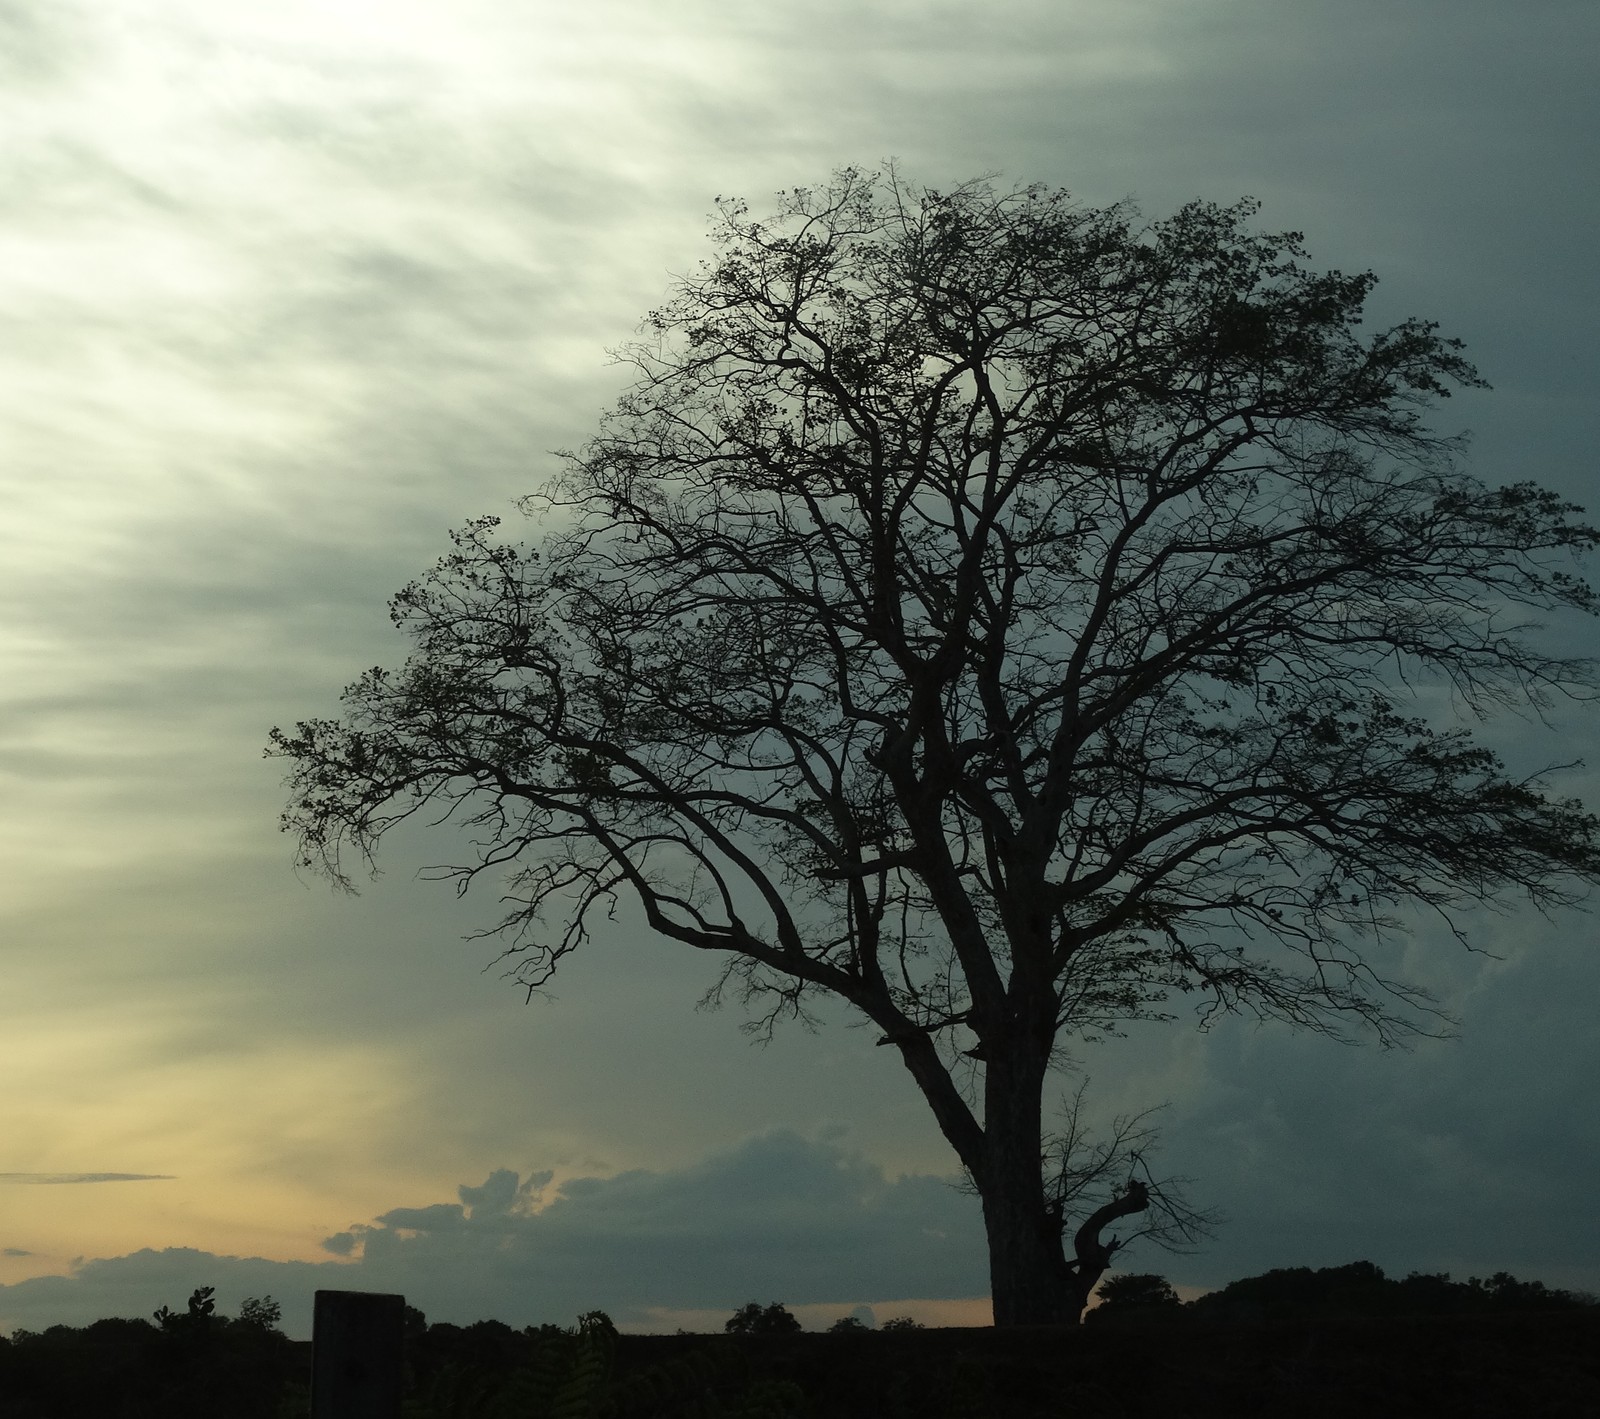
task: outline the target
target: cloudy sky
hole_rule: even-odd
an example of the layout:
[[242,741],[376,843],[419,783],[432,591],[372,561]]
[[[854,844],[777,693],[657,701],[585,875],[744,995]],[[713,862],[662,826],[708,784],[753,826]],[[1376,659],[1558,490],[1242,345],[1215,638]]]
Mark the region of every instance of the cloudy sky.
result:
[[[148,1312],[214,1284],[225,1309],[270,1291],[302,1332],[316,1286],[401,1290],[436,1319],[566,1320],[599,1306],[636,1329],[718,1320],[747,1299],[784,1299],[815,1324],[861,1305],[955,1322],[988,1316],[976,1205],[948,1184],[953,1162],[908,1079],[845,1020],[752,1047],[733,1012],[695,1013],[709,968],[620,926],[532,1005],[498,976],[492,945],[462,941],[494,908],[414,877],[431,852],[426,833],[392,842],[383,877],[353,899],[295,875],[277,826],[280,767],[260,757],[268,727],[328,711],[356,671],[401,656],[384,604],[474,514],[511,512],[621,388],[606,353],[701,255],[715,197],[751,198],[890,157],[933,186],[991,172],[1164,213],[1191,196],[1262,198],[1264,225],[1303,230],[1318,263],[1380,273],[1374,317],[1430,316],[1461,337],[1495,388],[1446,405],[1438,426],[1474,430],[1472,470],[1489,482],[1531,477],[1595,504],[1600,417],[1594,352],[1598,9],[1581,0],[990,0],[274,0],[0,0],[0,1314],[0,1329]],[[1463,1017],[1463,1038],[1390,1055],[1250,1027],[1147,1029],[1087,1059],[1102,1116],[1169,1101],[1163,1161],[1232,1220],[1196,1255],[1131,1259],[1197,1289],[1272,1266],[1372,1260],[1390,1270],[1498,1271],[1600,1290],[1600,1110],[1600,961],[1592,916],[1479,922],[1493,956],[1466,957],[1423,931],[1403,963]],[[1530,763],[1599,755],[1593,725],[1576,715],[1495,732]],[[1593,770],[1563,780],[1600,801]]]

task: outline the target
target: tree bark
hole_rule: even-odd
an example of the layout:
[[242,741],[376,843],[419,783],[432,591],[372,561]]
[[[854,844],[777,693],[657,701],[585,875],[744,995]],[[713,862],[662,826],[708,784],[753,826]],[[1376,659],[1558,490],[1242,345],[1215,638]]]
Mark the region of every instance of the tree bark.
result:
[[995,1326],[1077,1325],[1093,1291],[1120,1246],[1115,1237],[1106,1242],[1101,1235],[1115,1220],[1145,1211],[1149,1204],[1146,1185],[1131,1177],[1123,1191],[1090,1214],[1073,1232],[1071,1258],[1066,1253],[1060,1204],[1052,1205],[1042,1170],[1042,1096],[1048,1053],[1017,1051],[987,1061],[983,1166],[976,1176],[982,1203],[989,1250],[993,1317]]
[[1053,1232],[1041,1198],[1030,1198],[1026,1175],[1014,1173],[981,1191],[989,1252],[993,1316],[996,1327],[1075,1324],[1084,1304],[1077,1296],[1063,1258],[1059,1233]]
[[996,1051],[986,1061],[983,1171],[977,1179],[982,1203],[990,1257],[991,1296],[995,1326],[1075,1324],[1083,1306],[1074,1306],[1072,1279],[1063,1255],[1060,1226],[1048,1209],[1041,1167],[1042,1089],[1047,1060],[1022,1059],[1014,1048]]

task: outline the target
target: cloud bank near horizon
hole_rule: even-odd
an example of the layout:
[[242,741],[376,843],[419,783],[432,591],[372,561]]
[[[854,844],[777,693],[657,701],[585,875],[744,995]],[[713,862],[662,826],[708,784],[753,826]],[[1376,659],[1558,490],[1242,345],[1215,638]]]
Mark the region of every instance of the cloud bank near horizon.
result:
[[0,1288],[0,1328],[38,1330],[52,1324],[81,1325],[107,1315],[147,1316],[160,1304],[177,1306],[195,1286],[215,1285],[221,1310],[234,1313],[245,1296],[271,1294],[282,1303],[287,1333],[309,1335],[312,1295],[317,1288],[401,1292],[433,1320],[466,1323],[491,1317],[515,1326],[572,1320],[584,1310],[604,1309],[625,1328],[663,1328],[663,1317],[687,1311],[731,1311],[753,1297],[798,1306],[832,1304],[842,1313],[882,1297],[954,1300],[987,1295],[987,1267],[977,1203],[947,1179],[924,1174],[887,1175],[882,1168],[836,1142],[776,1130],[682,1168],[552,1181],[553,1173],[494,1169],[481,1185],[459,1187],[459,1202],[399,1207],[326,1238],[322,1262],[222,1256],[192,1248],[144,1249],[119,1257],[77,1260],[69,1275],[36,1277]]

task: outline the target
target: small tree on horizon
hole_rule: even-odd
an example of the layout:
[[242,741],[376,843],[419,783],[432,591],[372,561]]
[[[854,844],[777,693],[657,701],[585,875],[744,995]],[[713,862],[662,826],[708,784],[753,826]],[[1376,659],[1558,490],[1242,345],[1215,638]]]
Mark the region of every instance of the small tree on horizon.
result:
[[1181,1303],[1175,1290],[1164,1276],[1147,1273],[1123,1273],[1103,1279],[1098,1288],[1101,1308],[1113,1310],[1158,1308],[1167,1309],[1178,1307]]
[[738,1309],[724,1324],[725,1332],[731,1334],[782,1334],[799,1332],[802,1328],[800,1322],[781,1303],[773,1302],[764,1307],[753,1301]]
[[1086,1163],[1045,1126],[1044,1101],[1071,1049],[1135,1020],[1171,1019],[1180,1003],[1392,1042],[1439,1025],[1431,1000],[1386,964],[1411,908],[1441,914],[1464,941],[1460,910],[1520,898],[1546,910],[1572,902],[1600,873],[1596,818],[1478,745],[1460,717],[1590,691],[1589,667],[1535,646],[1527,616],[1597,608],[1568,562],[1598,540],[1574,507],[1525,481],[1489,488],[1466,475],[1420,415],[1454,386],[1482,383],[1458,346],[1420,319],[1362,334],[1372,275],[1308,270],[1298,234],[1252,231],[1255,205],[1193,202],[1160,222],[1037,187],[918,189],[887,168],[788,193],[770,218],[723,202],[714,257],[650,317],[633,387],[526,511],[541,522],[538,546],[510,545],[487,517],[457,533],[455,551],[392,603],[415,652],[402,671],[371,670],[346,691],[344,714],[272,736],[294,768],[286,824],[307,863],[346,885],[388,831],[418,813],[467,826],[455,878],[504,877],[511,953],[529,990],[540,988],[622,898],[660,939],[712,953],[760,1032],[831,994],[869,1021],[914,1079],[982,1202],[997,1325],[1074,1321],[1126,1236],[1107,1233],[1128,1218],[1170,1242],[1194,1237],[1198,1221],[1138,1166]]
[[258,1298],[246,1298],[242,1304],[237,1323],[266,1331],[278,1331],[282,1316],[282,1306],[271,1295]]

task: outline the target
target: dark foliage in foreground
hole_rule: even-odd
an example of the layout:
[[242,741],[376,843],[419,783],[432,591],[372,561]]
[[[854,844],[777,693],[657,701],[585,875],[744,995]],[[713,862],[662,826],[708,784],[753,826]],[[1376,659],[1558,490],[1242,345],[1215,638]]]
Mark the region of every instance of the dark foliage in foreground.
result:
[[1088,1329],[928,1329],[912,1324],[838,1327],[819,1335],[757,1320],[788,1311],[779,1304],[743,1306],[726,1335],[622,1336],[596,1315],[571,1332],[548,1326],[519,1333],[495,1322],[429,1328],[414,1351],[414,1393],[406,1419],[539,1418],[557,1414],[612,1419],[1050,1419],[1064,1416],[1323,1416],[1489,1416],[1535,1414],[1552,1419],[1600,1413],[1600,1308],[1590,1299],[1499,1274],[1486,1282],[1412,1276],[1395,1283],[1369,1262],[1316,1271],[1300,1267],[1246,1279],[1217,1294],[1221,1303],[1179,1305],[1163,1277],[1132,1277],[1110,1287],[1115,1305],[1178,1321],[1154,1331],[1141,1324],[1100,1323]]
[[276,1329],[280,1310],[270,1297],[246,1301],[237,1319],[216,1314],[212,1288],[202,1287],[191,1295],[185,1312],[162,1306],[150,1321],[127,1318],[106,1318],[79,1329],[58,1324],[38,1334],[20,1330],[0,1342],[0,1419],[163,1419],[177,1415],[226,1415],[230,1419],[278,1419],[297,1363],[294,1344]]
[[[433,1324],[414,1308],[406,1312],[407,1419],[975,1419],[1057,1419],[1061,1416],[1247,1415],[1588,1416],[1600,1411],[1600,1303],[1500,1273],[1484,1281],[1413,1274],[1395,1282],[1369,1262],[1335,1268],[1280,1270],[1245,1279],[1183,1306],[1161,1276],[1116,1277],[1087,1329],[929,1329],[907,1322],[873,1332],[859,1325],[811,1335],[775,1322],[718,1335],[620,1336],[602,1312],[587,1313],[574,1327]],[[165,1419],[174,1415],[299,1419],[308,1412],[309,1345],[289,1341],[275,1329],[278,1311],[270,1299],[248,1303],[237,1320],[217,1315],[204,1287],[181,1313],[162,1308],[155,1323],[119,1318],[0,1339],[0,1419]],[[784,1306],[751,1304],[734,1316],[789,1318]]]

